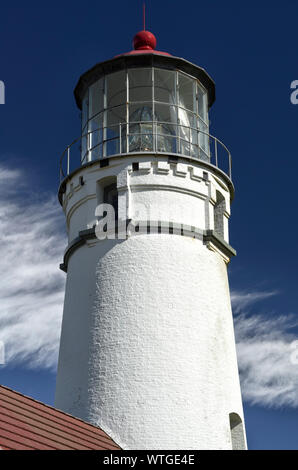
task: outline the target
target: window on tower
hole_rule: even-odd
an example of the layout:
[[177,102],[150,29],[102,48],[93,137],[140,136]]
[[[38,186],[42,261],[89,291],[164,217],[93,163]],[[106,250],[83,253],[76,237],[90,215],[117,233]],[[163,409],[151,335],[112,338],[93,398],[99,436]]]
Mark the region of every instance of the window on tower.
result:
[[114,208],[115,214],[115,220],[118,220],[118,199],[117,184],[118,183],[114,182],[104,187],[103,200],[104,204],[109,204]]
[[229,417],[230,423],[231,438],[232,444],[232,450],[245,450],[246,448],[245,444],[244,431],[242,421],[239,415],[235,413],[230,413]]
[[216,191],[216,203],[214,207],[214,230],[216,234],[223,238],[224,238],[224,213],[226,209],[226,205],[224,196],[218,191]]
[[[103,204],[108,204],[113,207],[116,222],[118,219],[118,200],[117,181],[116,177],[108,177],[104,178],[97,183],[97,191],[96,189],[97,197],[97,206]],[[102,216],[104,217],[107,215],[105,211]]]

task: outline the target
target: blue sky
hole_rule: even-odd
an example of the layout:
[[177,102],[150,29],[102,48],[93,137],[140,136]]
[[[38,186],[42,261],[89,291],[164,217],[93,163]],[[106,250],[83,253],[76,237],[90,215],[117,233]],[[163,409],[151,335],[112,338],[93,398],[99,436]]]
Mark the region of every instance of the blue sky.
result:
[[[238,255],[231,263],[229,271],[235,319],[238,352],[249,449],[298,449],[298,366],[290,362],[292,340],[298,339],[297,282],[297,200],[296,196],[298,107],[290,102],[290,83],[298,78],[297,55],[297,28],[298,6],[296,1],[227,2],[167,1],[147,1],[147,26],[157,37],[157,47],[204,67],[216,82],[217,98],[211,112],[211,133],[223,141],[231,151],[233,160],[233,179],[236,189],[230,226],[230,240]],[[47,7],[38,2],[14,2],[13,6],[1,6],[0,25],[0,78],[6,85],[6,104],[0,106],[0,254],[2,268],[0,291],[0,339],[6,343],[6,366],[0,366],[0,382],[52,405],[55,386],[55,369],[63,300],[64,276],[58,269],[66,241],[62,213],[56,198],[58,183],[58,159],[64,148],[80,134],[80,120],[73,96],[73,89],[80,75],[96,63],[130,50],[133,36],[142,26],[141,2],[136,0],[128,2],[52,1]]]

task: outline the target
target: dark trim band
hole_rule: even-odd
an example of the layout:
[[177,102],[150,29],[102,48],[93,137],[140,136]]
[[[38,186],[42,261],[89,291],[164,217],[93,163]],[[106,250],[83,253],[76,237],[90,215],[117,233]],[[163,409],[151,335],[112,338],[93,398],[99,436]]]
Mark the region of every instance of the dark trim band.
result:
[[[171,223],[173,222],[159,221],[132,221],[131,219],[127,219],[120,225],[122,230],[124,225],[126,228],[126,234],[128,229],[133,230],[136,235],[147,234],[172,234],[196,238],[202,240],[205,245],[209,242],[212,242],[223,254],[229,258],[236,255],[236,250],[233,248],[221,237],[212,230],[204,231],[196,227]],[[67,273],[69,258],[76,249],[85,244],[87,240],[97,239],[94,226],[93,228],[85,230],[79,232],[79,236],[72,241],[68,246],[64,254],[63,263],[60,264],[60,269]],[[118,233],[118,224],[116,221],[115,228],[116,235]],[[125,236],[128,238],[129,234]],[[115,239],[118,240],[117,235]]]

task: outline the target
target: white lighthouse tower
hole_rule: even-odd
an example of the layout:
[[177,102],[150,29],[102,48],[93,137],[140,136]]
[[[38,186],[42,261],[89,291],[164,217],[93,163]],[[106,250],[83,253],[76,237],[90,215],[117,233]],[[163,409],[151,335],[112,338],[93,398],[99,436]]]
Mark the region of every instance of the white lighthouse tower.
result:
[[76,103],[82,111],[82,136],[80,140],[80,159],[76,159],[76,142],[67,148],[62,160],[62,179],[58,196],[65,213],[69,241],[61,267],[67,275],[56,393],[56,407],[101,427],[124,449],[246,449],[246,444],[227,270],[227,265],[235,252],[229,243],[228,224],[234,189],[231,179],[231,157],[225,145],[209,134],[208,111],[215,99],[215,84],[204,69],[183,59],[155,50],[156,39],[149,31],[142,31],[134,37],[134,50],[97,65],[81,76],[75,90]]

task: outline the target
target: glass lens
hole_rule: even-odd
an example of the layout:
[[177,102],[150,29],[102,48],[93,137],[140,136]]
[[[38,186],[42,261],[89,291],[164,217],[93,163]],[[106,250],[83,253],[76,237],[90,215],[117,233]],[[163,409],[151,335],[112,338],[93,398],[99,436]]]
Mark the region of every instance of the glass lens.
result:
[[144,104],[136,105],[130,105],[129,108],[129,122],[132,123],[148,122],[152,122],[153,120],[153,115],[152,104],[150,103],[142,103]]
[[152,122],[146,122],[142,121],[144,122],[130,124],[129,129],[129,152],[140,151],[153,151],[153,126]]

